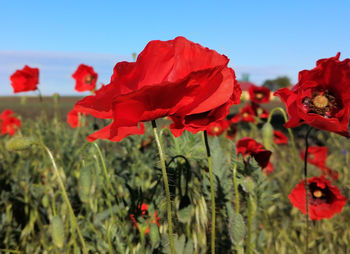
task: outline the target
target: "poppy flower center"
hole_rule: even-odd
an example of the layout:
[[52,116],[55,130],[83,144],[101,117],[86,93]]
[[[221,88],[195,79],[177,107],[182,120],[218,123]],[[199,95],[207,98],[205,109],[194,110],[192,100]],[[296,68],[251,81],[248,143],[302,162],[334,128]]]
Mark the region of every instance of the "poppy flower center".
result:
[[316,190],[313,192],[313,196],[316,198],[320,198],[324,195],[323,194],[321,190]]
[[217,126],[214,126],[216,127],[212,127],[214,128],[212,129],[214,133],[218,133],[220,130],[221,129]]
[[312,113],[320,115],[324,117],[329,118],[334,117],[337,112],[338,112],[339,108],[340,105],[338,104],[335,96],[327,90],[323,91],[316,91],[312,92],[312,98],[306,96],[303,100],[303,104],[308,113]]
[[327,97],[326,97],[323,95],[317,95],[315,98],[314,96],[313,103],[316,107],[321,108],[321,109],[326,107],[327,106],[329,101],[328,101]]
[[258,99],[262,99],[264,96],[264,94],[260,92],[256,93],[255,94],[255,98]]
[[84,79],[84,83],[87,84],[92,84],[93,80],[94,82],[94,77],[90,74],[89,74],[85,76]]
[[244,118],[249,116],[249,114],[245,112],[245,113],[242,114],[242,115]]

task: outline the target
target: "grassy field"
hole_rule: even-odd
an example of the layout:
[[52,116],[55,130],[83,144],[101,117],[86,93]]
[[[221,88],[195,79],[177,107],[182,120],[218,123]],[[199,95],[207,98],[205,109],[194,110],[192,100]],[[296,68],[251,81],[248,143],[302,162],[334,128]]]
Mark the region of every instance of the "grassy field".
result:
[[[8,107],[22,118],[23,124],[20,131],[14,137],[31,138],[39,142],[21,151],[10,151],[7,144],[12,138],[8,136],[0,136],[0,253],[88,253],[169,253],[168,230],[164,191],[157,148],[150,123],[146,123],[146,133],[142,136],[131,136],[118,143],[102,140],[92,143],[86,142],[86,136],[94,132],[94,120],[89,117],[86,126],[72,130],[65,122],[65,116],[79,97],[61,97],[58,104],[59,120],[54,118],[55,107],[52,98],[44,97],[44,109],[50,117],[42,115],[42,106],[37,98],[27,98],[26,104],[21,104],[21,97],[0,97],[0,111]],[[232,141],[222,137],[208,137],[212,155],[216,195],[216,253],[305,253],[306,235],[305,216],[288,201],[288,194],[303,177],[303,162],[298,153],[304,148],[305,126],[294,130],[297,151],[290,145],[271,145],[274,172],[267,177],[252,158],[246,165],[241,157],[236,157],[235,142],[243,137],[249,136],[263,143],[262,125],[240,124],[236,138]],[[172,215],[175,243],[178,253],[208,253],[210,249],[211,209],[207,161],[201,135],[186,132],[176,140],[166,127],[161,132],[165,153],[172,200]],[[345,254],[350,253],[350,207],[347,203],[342,212],[329,219],[310,222],[308,240],[310,253]],[[346,197],[350,197],[350,142],[339,135],[314,130],[309,145],[325,145],[328,149],[327,166],[339,173],[339,179],[333,182]],[[274,127],[282,130],[282,117],[278,115],[272,119]],[[309,176],[318,176],[322,173],[314,166],[309,165]],[[281,103],[274,102],[265,107],[270,110]],[[148,211],[141,210],[141,204],[148,204]],[[167,120],[157,120],[159,127]],[[102,121],[97,124],[102,127]]]

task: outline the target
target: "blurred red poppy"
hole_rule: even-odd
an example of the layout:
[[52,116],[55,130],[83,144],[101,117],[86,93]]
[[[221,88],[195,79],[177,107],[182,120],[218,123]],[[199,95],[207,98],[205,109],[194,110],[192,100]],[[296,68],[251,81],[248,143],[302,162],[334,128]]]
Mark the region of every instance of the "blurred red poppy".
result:
[[261,86],[251,85],[248,90],[250,99],[253,103],[259,104],[261,103],[265,103],[269,102],[270,98],[270,95],[271,91],[266,87]]
[[183,37],[178,37],[173,40],[167,41],[151,41],[138,56],[136,62],[121,62],[116,65],[110,83],[96,91],[96,95],[86,97],[76,104],[78,111],[89,113],[98,118],[114,119],[112,124],[89,136],[87,140],[92,141],[98,138],[108,139],[114,141],[119,141],[128,135],[144,133],[144,127],[142,122],[154,120],[161,117],[169,116],[174,122],[170,127],[174,135],[178,136],[186,129],[192,132],[196,132],[200,130],[205,130],[210,123],[224,119],[228,113],[230,106],[234,103],[239,103],[241,91],[236,82],[233,70],[227,67],[228,57],[189,41]]
[[229,126],[226,133],[226,138],[232,140],[235,138],[238,131],[238,127],[236,123],[233,123],[229,120],[227,120],[229,124]]
[[348,126],[350,113],[350,58],[339,62],[340,52],[334,57],[318,60],[314,69],[310,70],[304,70],[299,73],[299,82],[290,90],[287,88],[280,89],[274,94],[280,97],[282,101],[286,104],[288,114],[290,118],[285,125],[286,128],[296,127],[304,123],[316,128],[336,133],[349,138],[350,134],[348,130]]
[[13,86],[14,93],[22,92],[31,91],[37,90],[37,86],[39,83],[39,69],[37,68],[32,68],[26,65],[25,65],[23,69],[21,70],[16,70],[16,72],[10,76],[11,84],[12,88]]
[[[335,213],[340,213],[347,200],[345,196],[342,195],[339,189],[335,186],[331,185],[331,182],[327,180],[322,176],[320,177],[313,177],[308,179],[308,186],[309,216],[311,220],[319,220],[325,218],[331,218]],[[293,205],[294,206],[299,209],[302,213],[306,214],[306,206],[305,183],[303,179],[291,192],[288,197]]]
[[80,64],[77,69],[72,76],[75,80],[76,82],[75,86],[75,90],[79,92],[90,91],[94,90],[96,85],[97,77],[98,79],[98,74],[94,71],[93,67],[87,65],[81,64]]
[[274,170],[274,167],[272,163],[270,161],[267,166],[262,170],[267,176],[271,174]]
[[264,119],[268,118],[269,114],[269,112],[263,108],[258,105],[259,104],[251,103],[253,104],[248,104],[239,110],[239,111],[231,120],[232,123],[245,122],[250,122],[254,123],[256,122],[256,118]]
[[207,132],[209,136],[220,136],[227,128],[228,130],[229,124],[228,120],[224,119],[225,120],[217,121],[212,123],[207,126]]
[[274,130],[273,135],[273,142],[276,144],[288,144],[288,140],[287,136],[285,136],[283,132],[276,130]]
[[257,142],[253,139],[248,137],[239,140],[236,144],[236,150],[237,154],[242,154],[243,156],[244,157],[248,155],[253,157],[257,162],[262,169],[263,169],[268,166],[270,158],[272,152],[268,150],[264,149],[263,145]]
[[[307,162],[311,164],[316,166],[322,171],[325,176],[329,176],[330,177],[334,180],[338,180],[338,173],[334,171],[326,166],[327,153],[328,153],[327,147],[323,146],[310,146],[308,149],[308,155]],[[305,149],[303,149],[300,153],[301,158],[304,160],[305,156]]]
[[[157,215],[157,211],[154,211],[154,215],[153,216],[148,214],[148,204],[143,203],[142,205],[137,208],[139,209],[141,214],[140,215],[141,217],[146,219],[146,221],[147,225],[154,224],[156,224],[159,228],[160,224],[159,222],[160,218]],[[134,214],[130,214],[130,217],[137,229],[140,230],[140,229]],[[149,227],[145,230],[145,234],[148,234],[150,230],[150,226],[147,226]]]
[[74,108],[68,112],[67,117],[67,122],[72,128],[81,127],[82,125],[80,117],[87,114],[79,112]]
[[7,109],[0,114],[0,125],[1,135],[9,134],[10,136],[14,135],[21,125],[21,122],[17,117],[13,116],[14,114],[13,110]]

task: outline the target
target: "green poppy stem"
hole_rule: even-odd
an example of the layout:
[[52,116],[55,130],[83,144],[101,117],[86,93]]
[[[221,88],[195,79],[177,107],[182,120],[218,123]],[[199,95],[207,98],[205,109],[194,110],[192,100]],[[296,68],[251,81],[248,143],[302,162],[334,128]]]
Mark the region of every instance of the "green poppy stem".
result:
[[[269,115],[267,122],[270,123],[272,118],[272,116],[276,111],[280,111],[282,114],[286,123],[288,120],[286,113],[282,107],[277,107],[273,109],[272,109]],[[295,142],[294,136],[292,130],[289,128],[287,128],[291,141],[292,146],[293,150],[294,159],[296,160],[298,159],[296,147]]]
[[176,254],[173,237],[173,234],[172,219],[170,193],[167,174],[166,169],[165,158],[162,146],[159,137],[157,127],[155,120],[152,120],[152,126],[159,153],[161,166],[162,170],[163,179],[166,193],[167,213],[168,223],[169,237],[170,249],[172,254]]
[[207,132],[206,130],[202,132],[203,134],[203,138],[207,156],[209,172],[209,176],[211,192],[212,212],[212,216],[211,235],[211,253],[214,254],[215,252],[215,226],[216,214],[215,197],[214,180],[212,167],[212,163],[210,149],[208,141]]
[[305,138],[305,147],[304,166],[304,184],[305,188],[306,206],[306,213],[305,217],[306,221],[306,233],[305,237],[306,245],[306,253],[308,253],[309,232],[309,203],[308,190],[307,171],[307,161],[309,144],[308,143],[308,138],[313,128],[312,129],[311,125],[307,131]]
[[43,144],[40,145],[45,149],[48,154],[53,166],[54,171],[58,181],[59,186],[61,190],[64,201],[65,201],[68,208],[70,214],[72,227],[75,229],[78,234],[82,247],[82,251],[84,254],[88,254],[88,251],[86,247],[85,241],[82,235],[78,225],[76,217],[75,217],[73,209],[70,202],[61,177],[55,161],[53,156],[50,150]]

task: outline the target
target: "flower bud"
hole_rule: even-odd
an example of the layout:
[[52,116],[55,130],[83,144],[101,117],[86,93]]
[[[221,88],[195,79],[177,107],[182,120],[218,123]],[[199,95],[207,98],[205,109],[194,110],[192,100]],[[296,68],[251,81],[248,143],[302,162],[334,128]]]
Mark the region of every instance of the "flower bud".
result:
[[27,149],[32,145],[35,144],[39,143],[38,142],[35,138],[29,137],[13,137],[15,138],[11,138],[6,144],[6,149],[10,151],[19,151]]

